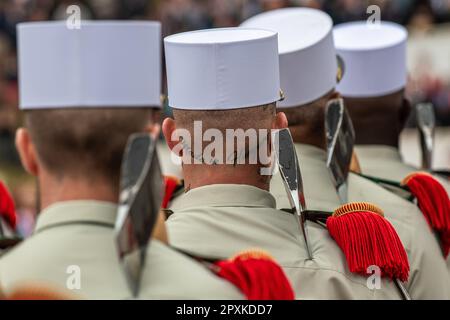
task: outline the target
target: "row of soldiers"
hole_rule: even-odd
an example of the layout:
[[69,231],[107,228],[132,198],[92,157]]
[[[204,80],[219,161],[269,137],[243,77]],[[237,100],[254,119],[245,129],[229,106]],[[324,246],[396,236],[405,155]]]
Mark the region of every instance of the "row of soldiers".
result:
[[[41,210],[33,235],[0,257],[0,286],[7,293],[26,283],[41,284],[82,298],[99,299],[245,299],[450,299],[450,226],[449,183],[443,178],[424,173],[403,163],[398,150],[398,140],[411,108],[405,96],[407,31],[401,26],[383,21],[372,26],[365,22],[347,23],[334,28],[330,16],[316,9],[291,8],[266,12],[250,19],[237,28],[204,30],[171,35],[164,40],[169,104],[174,114],[159,124],[162,62],[160,25],[156,22],[83,22],[80,29],[68,29],[64,22],[26,23],[18,25],[20,92],[20,107],[24,113],[25,125],[16,132],[16,145],[25,170],[37,177]],[[122,158],[129,137],[138,132],[156,138],[161,130],[168,144],[158,147],[162,169],[179,173],[178,181],[166,177],[165,209],[156,214],[148,245],[138,247],[146,258],[137,283],[131,289],[123,272],[117,251],[115,226],[120,217],[119,202]],[[228,130],[267,130],[266,138],[258,142],[258,151],[263,143],[274,154],[271,131],[277,132],[281,146],[295,151],[293,160],[272,174],[264,174],[267,163],[227,163],[230,150],[213,161],[204,161],[205,142],[196,150],[179,133],[181,129],[194,139],[197,121],[202,123],[201,134],[211,129],[223,134]],[[354,127],[357,148],[343,144],[343,151],[354,156],[349,174],[350,162],[330,174],[330,145],[335,137],[328,135],[327,116],[332,105],[340,106],[340,126],[350,114],[353,124],[347,122],[350,137]],[[79,270],[79,286],[70,287],[71,270]],[[368,279],[374,274],[380,278],[371,286]],[[233,156],[242,151],[234,145]],[[277,162],[283,162],[280,148]],[[182,161],[174,165],[174,155]]]

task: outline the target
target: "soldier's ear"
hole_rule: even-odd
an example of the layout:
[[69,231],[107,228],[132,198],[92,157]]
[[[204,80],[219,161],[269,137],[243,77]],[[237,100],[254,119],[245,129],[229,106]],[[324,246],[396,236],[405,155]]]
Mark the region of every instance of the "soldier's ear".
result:
[[145,132],[149,133],[154,140],[158,140],[159,137],[161,132],[161,125],[160,125],[157,123],[150,123],[152,124],[148,124],[145,129]]
[[335,90],[330,94],[329,99],[329,100],[333,100],[335,99],[342,98],[342,95],[337,91]]
[[275,117],[273,125],[272,124],[272,129],[284,129],[288,127],[288,121],[286,116],[284,112],[278,112]]
[[[162,131],[169,149],[176,153],[176,155],[181,156],[181,154],[177,154],[174,149],[180,143],[178,139],[174,141],[176,130],[176,124],[173,118],[166,118],[163,122],[162,127]],[[179,153],[182,150],[178,150]]]
[[16,132],[15,142],[17,151],[18,151],[22,164],[25,170],[29,173],[34,176],[38,176],[39,172],[39,168],[37,155],[35,147],[31,139],[31,137],[27,129],[23,128],[19,128]]

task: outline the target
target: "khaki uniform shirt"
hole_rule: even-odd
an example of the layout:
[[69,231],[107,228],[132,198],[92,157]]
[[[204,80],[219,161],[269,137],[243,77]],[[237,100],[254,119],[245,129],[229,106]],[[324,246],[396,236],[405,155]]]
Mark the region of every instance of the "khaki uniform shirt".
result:
[[310,247],[313,254],[313,260],[308,260],[305,244],[295,215],[277,209],[274,197],[268,192],[255,187],[244,185],[212,185],[194,189],[176,199],[172,207],[173,213],[166,222],[171,245],[195,256],[206,259],[225,259],[249,248],[259,248],[268,251],[284,269],[294,288],[297,299],[402,299],[399,291],[391,281],[383,280],[381,290],[372,290],[367,287],[367,278],[349,273],[343,253],[330,236],[327,230],[315,223],[309,223],[307,227],[309,235]]
[[[414,172],[421,171],[421,170],[414,167],[403,162],[401,155],[397,148],[379,145],[369,146],[357,146],[356,151],[361,167],[362,173],[366,175],[380,178],[400,183],[406,176]],[[439,176],[434,176],[443,186],[450,196],[450,182]]]
[[[0,261],[0,286],[8,293],[18,285],[30,283],[39,283],[64,290],[69,290],[68,293],[82,298],[93,299],[128,299],[131,295],[119,262],[114,236],[114,228],[117,207],[113,204],[93,201],[75,201],[56,204],[43,211],[39,216],[34,234],[2,257]],[[218,278],[202,266],[169,248],[154,239],[150,244],[141,286],[140,299],[239,299],[243,297],[236,288]],[[74,273],[73,265],[79,272],[79,289],[70,290],[66,283],[72,284]]]
[[[413,299],[448,299],[450,295],[450,281],[442,255],[441,251],[422,214],[415,205],[391,193],[368,180],[350,173],[348,180],[348,202],[370,202],[379,206],[383,209],[386,217],[392,224],[398,233],[408,255],[410,266],[410,275],[406,288]],[[329,171],[326,166],[326,152],[318,148],[307,145],[295,145],[299,159],[303,180],[306,203],[309,210],[320,210],[332,212],[340,205],[340,200],[332,182]],[[289,204],[280,175],[276,174],[272,180],[271,191],[277,200],[278,208],[289,208]]]
[[[400,183],[407,175],[420,170],[403,162],[400,152],[396,148],[387,146],[377,145],[373,146],[358,146],[356,150],[359,162],[360,162],[362,173],[366,175]],[[435,177],[443,186],[450,196],[450,182],[440,177],[436,176]],[[447,268],[450,275],[450,255],[447,259]]]

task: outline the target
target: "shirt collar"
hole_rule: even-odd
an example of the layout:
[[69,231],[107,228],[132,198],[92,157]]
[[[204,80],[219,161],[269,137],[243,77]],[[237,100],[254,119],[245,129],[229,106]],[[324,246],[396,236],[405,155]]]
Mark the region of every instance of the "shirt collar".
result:
[[81,224],[86,223],[110,225],[113,229],[115,223],[117,212],[117,205],[113,203],[96,201],[69,201],[53,204],[41,212],[38,217],[35,229],[35,233],[42,231],[44,229],[63,224]]
[[302,144],[295,144],[296,150],[298,155],[301,171],[303,181],[304,193],[308,207],[315,210],[332,211],[341,203],[337,193],[334,185],[330,176],[329,170],[327,166],[327,152],[321,148],[310,145]]
[[402,158],[400,152],[397,148],[389,146],[381,145],[359,145],[355,147],[357,155],[361,160],[367,159],[388,160],[398,162],[402,162]]
[[310,145],[304,144],[295,144],[295,148],[298,155],[300,164],[301,164],[303,158],[304,159],[310,159],[316,161],[320,161],[325,163],[326,161],[327,154],[325,150],[321,149],[321,148]]
[[276,208],[276,200],[269,192],[249,185],[227,184],[215,184],[192,189],[181,197],[182,201],[178,202],[173,205],[173,211],[199,206],[226,207],[259,207]]

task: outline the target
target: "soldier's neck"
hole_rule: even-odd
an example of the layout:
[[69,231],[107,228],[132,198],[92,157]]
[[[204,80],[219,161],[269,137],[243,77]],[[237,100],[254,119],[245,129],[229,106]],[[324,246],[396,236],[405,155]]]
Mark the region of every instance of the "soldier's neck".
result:
[[355,130],[355,141],[356,145],[380,145],[393,147],[399,149],[399,137],[398,130],[386,124],[386,121],[378,124],[372,122],[372,125],[367,124],[356,123],[354,124]]
[[235,165],[237,166],[229,165],[183,165],[183,172],[186,192],[193,189],[205,186],[217,184],[237,184],[253,186],[268,191],[270,188],[270,176],[268,175],[261,174],[261,167],[257,165]]
[[69,177],[61,178],[57,178],[44,174],[39,177],[39,193],[41,209],[42,210],[56,203],[70,201],[76,201],[87,200],[117,203],[119,190],[111,186],[111,184],[105,181],[97,180],[94,178],[91,180],[77,179]]
[[399,138],[400,134],[403,129],[398,118],[398,113],[386,112],[384,113],[371,113],[359,115],[355,113],[352,113],[352,118],[355,131],[356,145],[383,145],[398,148],[399,144]]
[[[378,125],[373,123],[372,126],[362,125],[358,123],[354,124],[356,136],[355,145],[382,145],[394,147],[398,149],[399,147],[399,137],[397,129],[387,126],[385,122]],[[326,150],[325,133],[321,134],[302,126],[296,127],[289,127],[293,138],[294,142],[314,146]]]

